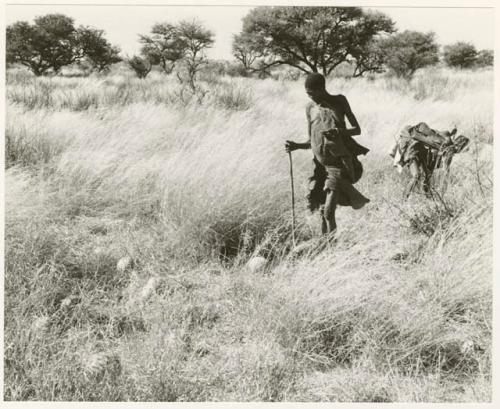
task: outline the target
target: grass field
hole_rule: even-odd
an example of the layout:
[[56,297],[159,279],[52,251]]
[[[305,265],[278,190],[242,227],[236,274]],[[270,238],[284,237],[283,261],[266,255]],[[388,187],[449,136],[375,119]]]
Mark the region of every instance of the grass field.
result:
[[[284,141],[306,139],[303,82],[212,77],[199,83],[206,93],[192,96],[174,78],[154,73],[142,81],[120,71],[105,77],[69,78],[36,78],[20,70],[7,71],[5,278],[4,400],[271,401],[353,401],[486,402],[491,400],[492,210],[493,71],[453,72],[436,69],[422,72],[409,83],[384,77],[330,80],[329,92],[346,94],[363,130],[358,141],[372,150],[362,161],[366,172],[356,187],[372,201],[360,211],[342,207],[338,212],[339,236],[322,251],[291,253],[290,179]],[[454,158],[449,178],[436,174],[434,200],[415,193],[408,202],[401,199],[408,175],[396,173],[387,154],[401,126],[422,121],[441,131],[454,127],[471,139],[470,150]],[[318,237],[318,220],[306,211],[305,197],[312,153],[299,150],[294,157],[299,242]],[[255,255],[267,257],[269,263],[259,272],[250,272],[245,263]]]

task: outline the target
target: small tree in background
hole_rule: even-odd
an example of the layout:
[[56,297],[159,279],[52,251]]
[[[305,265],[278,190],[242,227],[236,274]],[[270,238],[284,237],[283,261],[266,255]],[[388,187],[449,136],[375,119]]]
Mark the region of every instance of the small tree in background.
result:
[[154,65],[160,65],[162,69],[165,73],[170,74],[174,68],[176,63],[183,58],[185,45],[179,35],[178,29],[175,25],[168,23],[156,23],[151,30],[151,35],[140,35],[140,41],[143,45],[141,49],[141,54],[147,57],[150,62]]
[[232,53],[235,59],[240,62],[245,73],[256,72],[256,65],[259,59],[261,60],[266,57],[264,44],[258,44],[259,39],[247,33],[242,33],[237,35],[233,35],[232,49]]
[[[183,44],[183,56],[182,61],[189,86],[194,90],[196,88],[195,84],[197,72],[208,62],[205,51],[213,45],[214,41],[214,34],[203,26],[200,22],[195,20],[191,21],[183,21],[179,23],[178,28],[179,41]],[[182,82],[184,79],[180,73],[178,73],[178,77]]]
[[484,67],[493,66],[494,64],[494,55],[493,50],[489,50],[485,49],[479,51],[475,62],[477,67]]
[[447,66],[461,69],[470,68],[474,66],[476,61],[477,55],[477,51],[473,44],[462,42],[457,42],[457,43],[450,45],[445,46],[443,52],[443,57],[445,62]]
[[379,73],[384,72],[384,66],[386,59],[386,55],[379,40],[373,40],[366,44],[354,48],[352,53],[353,59],[354,70],[352,74],[353,77],[361,77],[364,73],[369,72]]
[[138,56],[134,56],[128,59],[127,60],[127,64],[133,69],[136,74],[138,78],[144,78],[148,75],[152,68],[152,64],[145,58]]
[[80,27],[77,31],[79,45],[80,45],[82,54],[86,60],[90,63],[91,67],[99,72],[107,71],[111,65],[121,61],[119,56],[120,50],[117,46],[112,46],[104,37],[104,32],[105,31],[87,27]]
[[214,34],[203,26],[200,22],[195,20],[189,21],[184,20],[177,24],[161,23],[154,25],[149,36],[143,35],[140,36],[140,41],[143,45],[141,49],[141,53],[150,64],[156,65],[160,65],[165,73],[171,73],[176,66],[177,76],[181,82],[186,82],[194,91],[196,87],[195,83],[197,74],[208,61],[204,52],[214,44]]
[[418,69],[438,63],[439,59],[439,47],[435,41],[435,35],[433,32],[425,33],[407,30],[391,36],[383,40],[380,45],[385,55],[385,64],[394,75],[410,80]]

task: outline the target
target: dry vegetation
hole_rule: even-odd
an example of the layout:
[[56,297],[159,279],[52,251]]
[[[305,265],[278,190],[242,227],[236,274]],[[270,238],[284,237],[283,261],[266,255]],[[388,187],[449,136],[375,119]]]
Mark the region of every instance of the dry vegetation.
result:
[[[303,139],[306,133],[302,82],[214,77],[200,83],[204,90],[194,97],[180,87],[175,78],[153,74],[144,81],[119,72],[106,77],[70,78],[35,78],[19,70],[7,72],[5,315],[5,400],[131,400],[152,401],[219,400],[246,401],[491,401],[492,165],[492,72],[424,71],[409,83],[385,78],[331,80],[328,89],[347,96],[364,130],[359,141],[372,150],[363,161],[366,170],[358,188],[373,201],[359,212],[342,207],[338,213],[339,238],[320,251],[297,255],[291,254],[288,159],[282,147],[286,139]],[[416,195],[408,202],[401,201],[406,176],[395,173],[387,153],[400,127],[423,120],[436,129],[450,129],[454,125],[472,141],[470,150],[454,159],[449,179],[437,174],[435,200]],[[317,236],[317,220],[307,213],[304,197],[311,160],[310,151],[294,153],[300,241]],[[252,255],[264,255],[270,262],[264,271],[252,273],[244,266]],[[117,262],[127,256],[130,262],[117,267]]]

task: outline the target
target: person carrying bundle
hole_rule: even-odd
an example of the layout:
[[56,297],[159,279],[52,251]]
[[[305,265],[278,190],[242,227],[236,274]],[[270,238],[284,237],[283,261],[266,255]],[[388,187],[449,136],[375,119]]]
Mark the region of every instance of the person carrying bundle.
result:
[[[355,209],[361,209],[369,200],[352,185],[360,179],[363,170],[357,156],[366,154],[369,150],[356,142],[352,137],[361,133],[360,126],[344,95],[331,95],[325,90],[325,77],[317,72],[307,75],[305,83],[306,92],[311,101],[306,108],[306,113],[309,139],[305,142],[299,143],[290,140],[286,141],[285,148],[288,153],[298,149],[312,149],[314,157],[314,170],[310,180],[310,191],[308,195],[309,207],[311,211],[320,209],[322,233],[327,234],[334,233],[337,227],[335,217],[336,205],[349,206]],[[346,116],[351,126],[347,129],[345,120]]]

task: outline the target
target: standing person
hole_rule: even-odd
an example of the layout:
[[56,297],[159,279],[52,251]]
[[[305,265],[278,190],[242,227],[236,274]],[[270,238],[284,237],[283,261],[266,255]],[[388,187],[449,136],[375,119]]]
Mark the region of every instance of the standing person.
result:
[[[307,76],[305,83],[306,93],[312,101],[306,106],[306,113],[309,138],[307,142],[299,143],[292,141],[286,141],[285,148],[288,153],[298,149],[312,149],[314,157],[314,174],[310,179],[309,208],[313,211],[319,208],[322,222],[322,234],[335,233],[337,227],[335,217],[336,205],[350,206],[355,209],[361,208],[370,201],[351,185],[361,178],[362,167],[357,158],[358,155],[367,153],[368,149],[358,144],[352,137],[361,133],[359,124],[344,95],[330,95],[325,88],[325,77],[318,73],[312,73]],[[351,128],[346,127],[345,116],[349,121]]]

